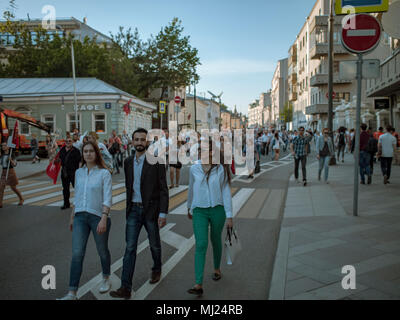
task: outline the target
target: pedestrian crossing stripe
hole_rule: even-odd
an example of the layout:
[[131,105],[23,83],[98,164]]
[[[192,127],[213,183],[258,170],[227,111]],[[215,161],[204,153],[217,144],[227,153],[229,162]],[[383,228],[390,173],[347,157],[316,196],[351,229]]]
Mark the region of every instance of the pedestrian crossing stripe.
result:
[[[63,200],[62,187],[60,184],[44,183],[38,184],[34,181],[31,182],[25,181],[24,188],[20,190],[24,198],[24,205],[37,206],[44,206],[59,207],[63,205]],[[168,190],[170,198],[168,213],[182,215],[187,214],[187,204],[188,186],[184,185]],[[126,194],[125,183],[113,183],[112,190],[112,206],[111,210],[116,211],[125,211],[126,207]],[[231,188],[234,207],[233,205],[235,215],[255,189],[249,189]],[[18,199],[15,193],[5,195],[3,203],[6,204],[18,204]],[[70,202],[73,203],[74,199],[74,191],[70,191]]]

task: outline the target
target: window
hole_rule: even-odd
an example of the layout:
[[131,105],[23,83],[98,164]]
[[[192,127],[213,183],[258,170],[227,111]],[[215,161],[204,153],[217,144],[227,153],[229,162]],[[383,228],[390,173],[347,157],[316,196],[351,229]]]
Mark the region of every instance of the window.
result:
[[[31,133],[31,128],[27,123],[20,121],[19,121],[18,125],[20,134],[26,135],[30,135]],[[28,108],[24,107],[20,107],[15,110],[16,111],[23,114],[31,116],[31,110]]]
[[[67,131],[71,132],[75,129],[76,125],[75,113],[71,113],[67,114],[67,124],[66,129],[67,127]],[[82,114],[78,113],[78,119],[79,125],[78,123],[79,128],[82,128],[81,121],[81,115]]]
[[107,132],[106,129],[106,117],[105,113],[95,113],[93,114],[92,115],[92,130],[100,134],[104,134]]
[[341,102],[341,100],[345,100],[346,102],[350,102],[350,93],[348,92],[338,92],[340,93],[336,93],[336,95],[335,99],[332,100],[335,102]]
[[334,61],[333,64],[333,72],[338,74],[339,72],[339,61]]
[[55,115],[51,114],[45,114],[41,116],[41,121],[45,124],[51,128],[51,132],[54,133],[55,131]]

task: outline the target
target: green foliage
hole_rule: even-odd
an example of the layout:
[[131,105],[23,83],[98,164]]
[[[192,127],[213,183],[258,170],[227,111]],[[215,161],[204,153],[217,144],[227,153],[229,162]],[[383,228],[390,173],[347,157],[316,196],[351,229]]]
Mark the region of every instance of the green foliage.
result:
[[284,109],[282,113],[280,113],[280,119],[285,123],[292,122],[293,118],[293,106],[290,102],[286,102],[285,105]]
[[72,77],[71,43],[73,43],[75,60],[76,77],[95,77],[113,85],[125,91],[142,98],[147,97],[154,88],[162,88],[164,92],[169,88],[176,88],[188,85],[194,81],[198,81],[199,77],[196,72],[196,67],[200,64],[197,49],[191,47],[188,36],[182,36],[183,28],[179,20],[175,17],[170,24],[159,32],[156,37],[152,37],[145,42],[141,40],[137,29],[133,30],[121,27],[116,35],[111,35],[113,41],[112,45],[100,44],[94,39],[85,38],[82,42],[78,40],[73,40],[71,35],[60,37],[57,33],[51,34],[40,26],[31,31],[23,24],[12,20],[14,16],[12,10],[7,10],[3,15],[7,22],[1,26],[0,32],[15,35],[14,51],[3,48],[0,52],[0,57],[4,62],[0,66],[0,77]]

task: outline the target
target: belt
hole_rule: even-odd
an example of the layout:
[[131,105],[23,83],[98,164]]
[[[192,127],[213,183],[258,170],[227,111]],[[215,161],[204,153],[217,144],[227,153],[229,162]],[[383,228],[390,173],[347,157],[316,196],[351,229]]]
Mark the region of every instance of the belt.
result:
[[133,207],[134,206],[137,206],[141,208],[143,208],[143,203],[137,202],[132,202]]

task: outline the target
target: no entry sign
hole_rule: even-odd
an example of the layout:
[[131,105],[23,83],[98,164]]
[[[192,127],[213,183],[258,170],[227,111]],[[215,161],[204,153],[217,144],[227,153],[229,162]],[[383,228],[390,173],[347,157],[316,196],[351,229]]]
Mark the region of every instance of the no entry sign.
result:
[[367,14],[356,14],[345,17],[346,21],[343,23],[342,34],[342,43],[345,48],[349,51],[353,53],[360,54],[366,53],[373,50],[379,43],[382,34],[380,22],[374,17]]
[[177,95],[174,99],[174,102],[177,104],[181,103],[181,98],[178,96]]

